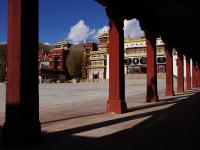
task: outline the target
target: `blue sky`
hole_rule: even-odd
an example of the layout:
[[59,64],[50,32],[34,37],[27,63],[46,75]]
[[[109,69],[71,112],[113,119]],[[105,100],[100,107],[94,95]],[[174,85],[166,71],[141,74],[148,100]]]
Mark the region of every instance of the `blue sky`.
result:
[[[40,42],[46,42],[53,43],[59,40],[61,40],[67,38],[67,33],[69,33],[71,27],[79,21],[82,20],[91,28],[96,29],[100,28],[103,26],[108,24],[107,18],[103,7],[97,3],[93,0],[43,0],[39,0],[40,4],[39,6],[40,10],[39,15],[39,28]],[[1,18],[0,25],[0,42],[6,41],[7,25],[7,0],[0,0],[0,20]]]
[[[39,6],[40,10],[39,15],[39,36],[40,42],[44,43],[48,43],[52,44],[58,41],[66,39],[73,43],[79,43],[86,39],[90,41],[94,41],[96,36],[102,32],[108,31],[108,20],[105,11],[104,7],[99,4],[93,0],[39,0],[40,4]],[[5,42],[7,38],[7,0],[0,0],[0,43]],[[131,23],[127,23],[127,27],[131,28],[131,30],[137,28],[138,24],[136,20]],[[136,31],[137,33],[140,32],[138,28]]]

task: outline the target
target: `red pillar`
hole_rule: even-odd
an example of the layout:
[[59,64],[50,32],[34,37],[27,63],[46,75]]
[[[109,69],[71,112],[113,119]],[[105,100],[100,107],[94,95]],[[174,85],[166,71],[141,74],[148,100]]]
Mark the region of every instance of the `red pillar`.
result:
[[193,60],[192,67],[192,88],[197,88],[197,71],[196,64],[196,60],[193,59],[192,62]]
[[198,62],[197,65],[197,87],[200,87],[200,64]]
[[187,55],[186,57],[186,90],[190,90],[191,88],[191,70],[190,63],[190,59]]
[[110,27],[109,34],[109,67],[109,77],[109,98],[107,102],[107,113],[112,113],[119,114],[123,113],[127,111],[127,106],[125,100],[125,86],[124,67],[124,40],[123,23],[123,19],[120,19],[120,16],[114,14],[111,10],[107,9],[107,14],[109,18],[109,23]]
[[147,53],[147,92],[146,101],[149,102],[154,102],[158,101],[157,86],[157,74],[156,57],[156,38],[148,34],[146,36]]
[[39,109],[38,74],[38,10],[38,0],[27,1],[25,0],[8,0],[8,41],[7,64],[7,76],[6,99],[6,117],[5,123],[3,129],[3,135],[2,140],[3,144],[12,146],[13,145],[26,145],[35,143],[40,141],[41,131],[39,119]]
[[167,47],[166,48],[166,96],[172,96],[174,95],[173,82],[173,64],[172,49]]
[[177,51],[178,57],[178,61],[177,59],[178,63],[177,61],[178,65],[178,72],[177,87],[177,93],[183,93],[184,91],[184,75],[183,60],[183,54],[179,51]]
[[199,78],[199,68],[197,66],[197,77],[196,75],[197,81],[197,87],[199,87],[199,81],[200,83]]

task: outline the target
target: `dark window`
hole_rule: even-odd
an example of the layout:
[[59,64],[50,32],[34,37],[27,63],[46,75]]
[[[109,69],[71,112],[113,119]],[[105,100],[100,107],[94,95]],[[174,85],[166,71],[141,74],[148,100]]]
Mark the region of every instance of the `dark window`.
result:
[[133,61],[129,58],[127,58],[126,60],[125,58],[125,63],[126,65],[130,65],[132,62]]
[[166,58],[164,57],[158,57],[157,59],[157,63],[165,63],[166,62]]
[[135,65],[139,63],[139,59],[137,58],[133,58],[133,64],[135,64]]
[[140,60],[141,65],[142,64],[146,64],[147,62],[147,58],[146,57],[142,57]]

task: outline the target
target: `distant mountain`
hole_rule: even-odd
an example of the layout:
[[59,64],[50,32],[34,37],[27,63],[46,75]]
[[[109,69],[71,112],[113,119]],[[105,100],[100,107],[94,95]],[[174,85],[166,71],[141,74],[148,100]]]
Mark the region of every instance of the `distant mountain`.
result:
[[4,45],[0,45],[0,64],[5,64],[6,58],[7,52],[6,54],[7,48],[7,44],[2,44]]
[[0,45],[0,55],[5,54],[7,49],[7,44],[2,44],[4,45]]
[[6,77],[6,56],[7,58],[6,54],[7,56],[6,50],[7,52],[7,44],[2,44],[4,45],[0,45],[0,82],[4,82]]
[[[53,46],[47,45],[40,43],[39,46],[39,50],[43,50],[41,49],[46,50],[50,50],[54,47]],[[4,44],[0,45],[0,53],[6,53],[7,48],[7,44]]]
[[[0,45],[0,64],[5,64],[7,55],[6,50],[7,52],[7,46],[8,48],[7,44],[4,44]],[[51,46],[40,43],[39,46],[39,50],[44,50],[48,51],[52,49],[54,47],[52,46]]]
[[[8,46],[7,44],[3,44],[1,45],[0,46],[0,82],[1,82],[5,81],[6,73],[6,64],[7,52],[6,54]],[[39,46],[39,50],[43,50],[48,51],[52,49],[53,47],[48,45],[42,44],[40,42]]]
[[47,51],[52,49],[54,47],[52,46],[40,43],[39,46],[39,50],[43,50],[41,49],[46,50],[47,50]]

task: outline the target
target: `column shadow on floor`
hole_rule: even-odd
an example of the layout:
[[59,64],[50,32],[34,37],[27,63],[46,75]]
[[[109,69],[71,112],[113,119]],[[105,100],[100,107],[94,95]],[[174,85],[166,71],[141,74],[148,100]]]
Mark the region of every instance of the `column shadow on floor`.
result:
[[[57,148],[63,150],[67,148],[70,149],[106,149],[126,149],[130,150],[135,149],[141,150],[152,149],[160,150],[161,149],[165,149],[167,150],[184,148],[190,149],[194,146],[199,147],[200,129],[199,131],[200,104],[199,100],[200,96],[199,94],[194,94],[189,99],[184,99],[173,106],[164,110],[156,111],[149,112],[117,119],[112,120],[90,125],[72,129],[62,131],[53,133],[47,133],[43,136],[47,144],[52,143],[50,147],[52,150]],[[150,115],[154,116],[132,128],[99,138],[78,137],[72,134],[93,130],[99,128],[140,118]],[[56,146],[52,146],[55,144]]]
[[1,142],[2,132],[2,128],[4,127],[0,126],[0,140]]
[[81,118],[85,117],[98,115],[106,113],[102,111],[102,112],[93,113],[85,115],[86,114],[82,115],[81,115],[69,118],[68,116],[68,118],[64,118],[60,119],[52,120],[44,122],[41,122],[41,126],[43,127],[48,126],[56,122],[64,121],[74,119]]
[[[59,149],[65,148],[74,149],[131,149],[129,150],[136,149],[140,150],[153,149],[159,150],[164,149],[168,150],[185,148],[190,149],[195,146],[198,148],[200,146],[199,142],[200,136],[200,124],[199,120],[200,116],[200,104],[199,100],[200,96],[198,92],[198,94],[193,95],[188,99],[184,99],[173,106],[169,108],[163,110],[150,112],[112,120],[91,125],[82,127],[49,134],[43,135],[49,143],[53,143],[57,141],[60,145]],[[90,138],[74,136],[73,134],[91,130],[119,123],[128,121],[147,116],[152,115],[154,116],[132,128],[113,134],[109,135],[99,138]]]
[[[172,101],[176,104],[166,109],[148,112],[125,117],[102,122],[97,123],[76,128],[69,129],[61,131],[50,133],[43,133],[43,140],[41,144],[37,146],[33,147],[25,148],[20,148],[23,149],[52,150],[64,150],[68,149],[83,150],[105,149],[128,150],[136,149],[137,150],[143,150],[150,149],[159,150],[192,149],[192,147],[200,147],[199,138],[200,140],[200,124],[199,120],[200,116],[200,93],[196,93],[190,96],[186,99],[175,100],[178,98],[171,98],[170,101]],[[116,124],[125,122],[144,117],[153,116],[148,119],[131,128],[115,133],[101,137],[97,138],[87,137],[81,137],[74,134],[92,130]]]
[[174,96],[179,96],[187,94],[193,94],[199,92],[200,92],[200,89],[193,89],[186,91],[183,93],[175,93],[176,95]]
[[176,95],[172,97],[165,97],[164,99],[160,99],[159,102],[155,102],[139,106],[136,106],[128,108],[128,112],[132,112],[134,111],[141,110],[149,108],[157,107],[159,106],[171,104],[175,103],[179,103],[178,102],[183,100],[184,99],[188,98],[193,95],[197,92],[200,92],[200,91],[189,91],[184,94]]
[[[182,100],[176,98],[186,98],[190,96],[196,92],[193,91],[189,91],[191,92],[186,92],[184,95],[182,94],[174,96],[174,97],[162,99],[158,101],[160,102],[146,104],[141,106],[137,106],[131,107],[128,108],[128,112],[131,112],[144,109],[160,106],[165,105],[176,103]],[[44,122],[41,122],[41,123],[43,127],[53,123],[67,120],[79,118],[90,116],[101,114],[103,114],[106,112],[104,111],[101,112],[93,113],[86,115],[82,115],[74,117],[68,118],[70,117],[60,119],[52,120]]]

